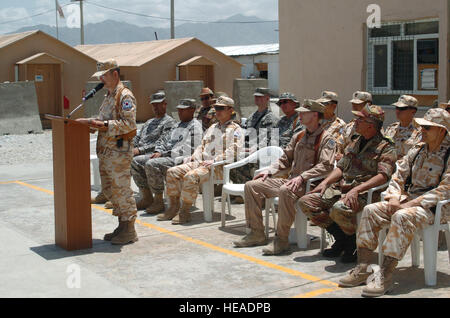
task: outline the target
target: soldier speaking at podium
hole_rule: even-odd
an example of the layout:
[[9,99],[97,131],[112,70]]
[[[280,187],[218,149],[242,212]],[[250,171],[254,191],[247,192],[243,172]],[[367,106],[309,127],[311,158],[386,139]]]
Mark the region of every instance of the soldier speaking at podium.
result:
[[137,212],[136,205],[131,186],[131,178],[130,169],[133,156],[133,139],[136,134],[136,100],[132,92],[124,86],[120,79],[120,70],[116,60],[109,60],[102,63],[97,63],[97,72],[91,77],[97,77],[101,80],[108,92],[99,110],[99,115],[95,118],[83,118],[76,121],[86,124],[99,131],[96,150],[99,161],[99,166],[102,185],[105,196],[113,203],[113,215],[118,217],[119,225],[113,232],[104,236],[105,240],[117,245],[127,244],[138,240],[134,225]]

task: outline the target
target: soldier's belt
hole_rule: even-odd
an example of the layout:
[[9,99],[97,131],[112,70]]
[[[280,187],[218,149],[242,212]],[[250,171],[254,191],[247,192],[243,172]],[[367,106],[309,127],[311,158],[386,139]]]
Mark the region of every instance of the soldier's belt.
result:
[[130,141],[137,135],[137,130],[134,130],[126,134],[122,135],[115,136],[115,139],[118,140],[123,139],[121,140]]

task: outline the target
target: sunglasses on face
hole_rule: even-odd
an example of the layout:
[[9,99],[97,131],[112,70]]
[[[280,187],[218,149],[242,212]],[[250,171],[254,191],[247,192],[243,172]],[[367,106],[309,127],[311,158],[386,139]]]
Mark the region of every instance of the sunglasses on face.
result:
[[411,107],[396,107],[396,110],[399,111],[404,111],[409,110],[414,108]]
[[431,128],[431,126],[421,126],[422,128],[423,129],[427,131],[429,131]]
[[210,100],[210,97],[208,96],[206,97],[200,97],[202,98],[199,100],[204,101]]
[[222,111],[227,109],[230,107],[222,106],[216,106],[213,108],[217,111]]
[[282,105],[290,103],[289,102],[289,100],[281,100],[283,101],[279,101],[279,105]]

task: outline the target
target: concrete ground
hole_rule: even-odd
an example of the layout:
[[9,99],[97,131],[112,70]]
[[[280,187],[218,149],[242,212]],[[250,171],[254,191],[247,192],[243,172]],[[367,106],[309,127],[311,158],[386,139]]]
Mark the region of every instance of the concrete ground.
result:
[[[0,297],[126,297],[211,298],[290,298],[294,297],[341,298],[359,298],[362,288],[343,289],[337,288],[337,282],[353,265],[342,264],[337,260],[324,259],[319,253],[319,228],[307,227],[312,240],[309,249],[301,250],[291,244],[291,251],[285,255],[274,257],[262,257],[261,247],[238,249],[233,248],[232,242],[239,239],[245,234],[243,205],[233,205],[233,216],[228,218],[226,229],[220,229],[220,202],[216,197],[213,223],[206,223],[203,219],[201,196],[197,201],[192,223],[185,226],[175,226],[168,222],[157,222],[155,216],[147,216],[139,212],[137,227],[140,242],[124,246],[114,246],[102,240],[104,234],[115,228],[117,220],[101,205],[92,207],[93,233],[93,248],[88,250],[68,252],[54,245],[54,222],[52,162],[30,165],[0,166],[0,250]],[[412,268],[410,252],[400,263],[395,275],[396,287],[387,297],[401,298],[410,297],[417,298],[450,297],[450,275],[449,256],[447,251],[438,251],[437,287],[424,286],[423,260],[419,268]]]

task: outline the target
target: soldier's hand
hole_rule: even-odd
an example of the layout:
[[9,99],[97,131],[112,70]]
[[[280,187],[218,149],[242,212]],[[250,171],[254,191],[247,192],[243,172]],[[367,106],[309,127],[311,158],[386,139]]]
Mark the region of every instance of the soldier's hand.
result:
[[153,154],[152,154],[150,158],[152,159],[156,158],[160,158],[162,156],[161,153],[157,152]]
[[393,214],[399,210],[401,205],[400,201],[397,198],[391,197],[388,202],[388,208],[387,206],[388,213]]
[[321,197],[324,193],[328,187],[328,185],[327,184],[322,182],[322,183],[319,184],[316,188],[306,194],[308,194],[319,193]]
[[303,182],[303,178],[300,176],[299,176],[295,178],[290,180],[287,184],[286,182],[286,187],[292,191],[292,192],[296,193],[299,189],[301,186]]
[[134,148],[133,151],[133,155],[136,156],[140,155],[140,150],[138,148]]
[[357,190],[353,189],[346,194],[344,196],[341,201],[343,201],[344,204],[349,207],[355,212],[359,210],[359,206],[358,197],[359,194]]
[[255,176],[253,180],[255,180],[262,179],[263,183],[268,177],[269,175],[269,172],[267,171],[263,172],[262,172]]
[[89,125],[89,120],[91,119],[83,118],[78,118],[80,119],[76,119],[75,121],[82,124]]

